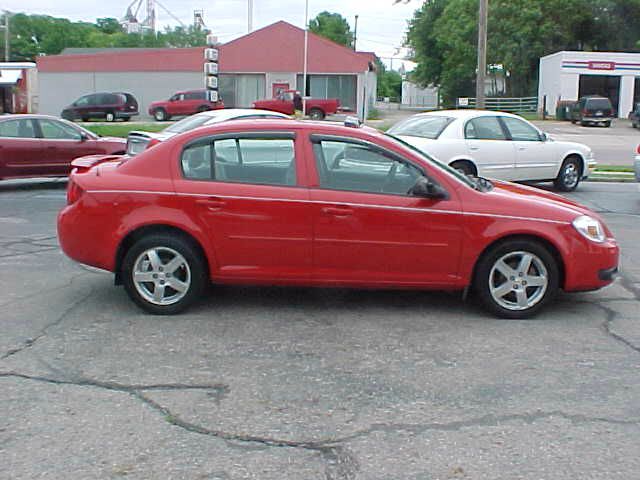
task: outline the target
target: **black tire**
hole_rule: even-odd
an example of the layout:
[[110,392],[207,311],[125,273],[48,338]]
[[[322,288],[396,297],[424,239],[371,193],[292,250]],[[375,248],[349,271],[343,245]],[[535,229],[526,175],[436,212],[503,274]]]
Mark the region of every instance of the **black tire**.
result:
[[309,113],[309,115],[310,119],[315,120],[322,120],[325,118],[325,114],[321,109],[317,108],[312,108]]
[[466,161],[454,161],[449,166],[457,170],[463,174],[467,176],[472,175],[472,176],[477,174],[474,167],[470,162]]
[[81,118],[82,122],[89,122],[90,118],[88,117],[83,117]]
[[576,124],[578,122],[576,120],[572,118],[571,121],[572,124]]
[[585,127],[589,124],[588,123],[584,121],[580,121],[580,125],[582,126],[586,126]]
[[608,128],[609,127],[611,126],[611,121],[608,121],[604,123],[604,127]]
[[126,122],[130,121],[130,117],[126,116],[121,118],[122,122]]
[[[544,245],[532,239],[515,239],[502,242],[489,249],[479,260],[475,270],[473,285],[474,291],[484,308],[498,317],[512,319],[523,319],[533,317],[550,301],[556,296],[559,286],[559,267],[554,257]],[[529,255],[531,259],[528,270],[524,274],[520,275],[519,267],[525,255]],[[501,259],[507,267],[513,268],[514,276],[507,278],[502,272],[502,267],[498,266]],[[520,295],[525,295],[527,306],[521,307],[518,303],[520,299]],[[511,290],[501,296],[500,286]],[[547,281],[544,285],[529,285],[529,283],[540,282]]]
[[155,120],[158,121],[165,121],[169,118],[168,117],[166,110],[162,108],[158,108],[154,110],[153,115]]
[[[201,295],[208,282],[205,260],[193,242],[175,235],[161,234],[151,234],[137,241],[125,254],[122,265],[122,277],[124,286],[131,299],[140,307],[147,312],[159,315],[169,315],[179,313],[195,302]],[[137,285],[133,275],[136,270],[141,274],[156,275],[156,278],[148,281],[138,280]],[[163,267],[169,265],[171,259],[178,259],[178,266],[173,272],[163,271]],[[156,251],[159,261],[156,269],[147,254],[151,251]],[[155,302],[150,297],[155,295],[156,291],[162,295],[160,302]],[[171,287],[181,285],[185,290],[181,292]],[[176,253],[182,258],[176,257]]]
[[582,163],[580,159],[574,156],[571,156],[565,159],[554,182],[555,188],[563,192],[567,192],[575,190],[579,184],[582,177]]
[[105,115],[105,121],[108,122],[114,122],[116,118],[114,113],[112,112],[106,112]]

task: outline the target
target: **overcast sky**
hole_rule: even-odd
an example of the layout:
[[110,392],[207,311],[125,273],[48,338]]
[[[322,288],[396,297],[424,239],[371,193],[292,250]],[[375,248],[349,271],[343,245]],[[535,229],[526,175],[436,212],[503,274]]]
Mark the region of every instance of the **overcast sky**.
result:
[[[374,51],[381,57],[401,56],[406,53],[404,49],[398,53],[396,49],[402,45],[408,19],[412,17],[413,11],[422,4],[422,0],[413,0],[406,4],[393,5],[393,0],[309,0],[309,19],[324,10],[339,13],[347,19],[353,30],[355,14],[359,15],[357,50]],[[247,33],[247,0],[160,0],[160,4],[156,7],[159,26],[177,24],[159,5],[162,5],[187,24],[193,23],[193,11],[197,9],[204,10],[204,19],[206,24],[219,38],[222,43]],[[92,22],[101,17],[122,18],[131,0],[56,0],[4,0],[1,8],[14,12],[36,13]],[[253,24],[255,30],[279,20],[284,20],[300,27],[304,26],[305,1],[301,0],[253,0],[254,7]],[[394,68],[398,68],[401,60],[394,60]],[[389,60],[385,58],[385,63],[389,64]]]

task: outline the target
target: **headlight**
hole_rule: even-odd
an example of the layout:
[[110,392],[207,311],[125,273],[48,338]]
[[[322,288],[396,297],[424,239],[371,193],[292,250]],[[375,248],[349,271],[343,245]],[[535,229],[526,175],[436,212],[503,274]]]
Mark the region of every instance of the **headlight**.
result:
[[586,238],[597,243],[601,243],[605,241],[605,236],[602,224],[597,220],[588,216],[579,216],[571,223],[577,231]]

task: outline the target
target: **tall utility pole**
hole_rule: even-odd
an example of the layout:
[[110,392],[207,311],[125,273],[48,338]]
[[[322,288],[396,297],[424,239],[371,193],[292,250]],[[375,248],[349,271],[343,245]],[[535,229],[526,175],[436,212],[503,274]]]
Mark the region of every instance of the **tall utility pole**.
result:
[[248,0],[247,10],[248,20],[248,33],[251,33],[253,29],[252,25],[253,23],[253,0]]
[[358,17],[360,16],[356,15],[355,16],[354,30],[353,47],[354,51],[356,50],[357,36]]
[[476,83],[476,109],[483,109],[485,106],[485,92],[486,59],[487,41],[487,26],[488,0],[479,0],[478,40],[478,57]]

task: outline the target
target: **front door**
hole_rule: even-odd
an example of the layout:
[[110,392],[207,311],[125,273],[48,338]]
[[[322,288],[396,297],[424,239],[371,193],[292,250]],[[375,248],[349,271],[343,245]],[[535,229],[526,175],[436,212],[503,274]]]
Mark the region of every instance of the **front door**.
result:
[[516,151],[516,159],[514,180],[540,180],[553,179],[559,167],[555,158],[553,143],[544,141],[540,133],[536,128],[524,121],[517,118],[504,116],[501,119],[508,131]]
[[427,199],[410,196],[407,192],[424,172],[418,167],[388,152],[360,143],[313,136],[313,147],[318,178],[317,187],[310,189],[314,237],[313,246],[314,280],[330,284],[355,284],[401,286],[423,285],[446,286],[455,283],[458,277],[458,261],[461,244],[462,219],[454,191],[448,200]]
[[297,164],[294,133],[267,133],[228,135],[202,138],[189,144],[181,155],[181,178],[176,180],[175,187],[178,193],[184,193],[185,208],[195,213],[207,230],[216,254],[216,271],[212,272],[213,277],[230,281],[254,281],[267,280],[285,283],[309,280],[311,268],[311,223],[307,189],[299,187],[298,179],[301,174]]
[[478,175],[486,177],[513,181],[515,173],[515,161],[516,155],[514,145],[508,140],[506,132],[496,116],[480,116],[467,121],[464,128],[465,139],[468,153],[478,168]]
[[82,156],[103,153],[103,151],[97,147],[95,140],[82,138],[81,131],[72,126],[56,120],[50,119],[38,119],[36,121],[39,127],[39,133],[42,138],[42,147],[46,158],[57,174],[68,174],[70,170],[70,165],[72,160]]

